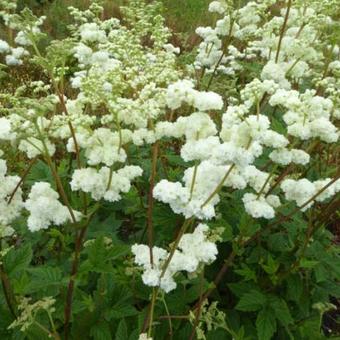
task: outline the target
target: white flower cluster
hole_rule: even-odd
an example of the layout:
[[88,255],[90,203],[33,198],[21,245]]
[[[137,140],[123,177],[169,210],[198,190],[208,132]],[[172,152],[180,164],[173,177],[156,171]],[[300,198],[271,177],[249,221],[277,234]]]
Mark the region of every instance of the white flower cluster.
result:
[[285,198],[289,201],[295,201],[298,207],[302,207],[303,205],[302,211],[306,210],[314,204],[314,201],[318,202],[322,202],[338,193],[340,190],[340,179],[336,181],[329,186],[312,201],[305,205],[308,201],[314,197],[319,191],[333,180],[330,178],[322,179],[312,182],[304,178],[299,180],[288,179],[284,180],[281,184],[281,188],[285,194]]
[[103,199],[112,202],[117,201],[121,199],[121,193],[125,193],[129,191],[131,187],[131,181],[137,177],[142,175],[143,170],[137,166],[126,166],[116,171],[111,171],[111,169],[107,167],[103,167],[98,171],[93,168],[87,168],[75,170],[70,184],[73,191],[83,190],[83,192],[90,193],[93,199],[98,200]]
[[262,196],[258,197],[255,194],[248,193],[243,196],[243,200],[246,212],[255,218],[259,218],[262,217],[268,219],[274,218],[275,214],[274,208],[280,207],[280,201],[278,197],[274,195],[270,195],[267,197]]
[[170,255],[167,251],[158,247],[152,247],[153,261],[153,266],[151,263],[149,246],[138,244],[132,245],[132,252],[135,257],[135,263],[143,268],[143,272],[142,279],[145,285],[153,287],[159,286],[164,292],[169,292],[177,287],[174,277],[178,272],[185,272],[192,273],[196,271],[200,264],[208,264],[216,259],[217,249],[216,244],[208,240],[206,235],[209,230],[209,226],[200,223],[196,228],[193,233],[187,233],[183,235],[178,245],[178,249],[175,250],[171,259],[163,275],[162,274],[164,264]]
[[[91,133],[86,130],[84,130],[76,134],[76,138],[79,146],[85,149],[85,155],[88,160],[88,165],[97,165],[102,163],[107,166],[111,166],[117,162],[124,162],[126,159],[126,154],[124,150],[121,146],[122,141],[118,132],[113,132],[109,129],[105,128],[98,128]],[[70,137],[67,147],[69,152],[74,152],[75,150],[74,141],[72,137]]]
[[153,338],[148,336],[147,333],[141,333],[139,336],[138,340],[153,340]]
[[280,105],[286,108],[287,112],[282,117],[287,125],[288,133],[303,140],[314,138],[318,138],[327,143],[335,143],[339,138],[339,132],[335,125],[331,121],[331,115],[333,108],[333,104],[331,100],[317,95],[315,91],[311,90],[306,90],[302,95],[298,91],[292,90],[288,91],[284,89],[279,89],[271,97],[269,101],[270,105],[275,106]]
[[213,92],[198,91],[194,89],[194,83],[189,80],[179,80],[168,87],[166,95],[166,100],[167,106],[171,109],[178,109],[184,103],[186,103],[193,106],[200,111],[221,110],[223,106],[223,102],[221,97],[217,94]]
[[0,141],[10,141],[14,139],[15,138],[15,134],[13,133],[11,128],[11,124],[10,120],[4,117],[0,118]]
[[175,213],[182,214],[187,218],[194,216],[200,219],[212,219],[215,215],[215,206],[220,201],[218,193],[211,197],[211,195],[221,182],[228,171],[231,171],[227,179],[223,182],[222,186],[229,186],[234,188],[241,189],[246,186],[246,182],[236,169],[232,171],[229,165],[215,165],[208,161],[203,161],[198,166],[189,168],[185,171],[183,179],[184,186],[179,182],[174,183],[166,180],[161,180],[155,187],[153,193],[154,197],[161,202],[169,204]]
[[[52,224],[59,226],[71,220],[70,212],[67,207],[61,204],[58,199],[59,198],[59,194],[51,188],[51,184],[44,182],[36,182],[32,187],[28,197],[23,206],[29,211],[30,215],[27,221],[28,229],[33,232],[43,229],[46,229]],[[81,217],[81,212],[73,211],[74,216],[78,221]]]
[[[32,39],[37,35],[41,33],[39,26],[43,24],[45,17],[41,16],[38,20],[22,27],[20,26],[16,27],[15,25],[10,28],[18,28],[23,29],[17,32],[14,42],[20,47],[11,47],[5,40],[0,40],[0,54],[6,54],[5,59],[7,66],[17,66],[23,64],[23,58],[30,55],[29,51],[25,47],[32,45]],[[8,18],[10,20],[11,16],[10,14]]]
[[9,204],[9,200],[14,192],[20,180],[19,176],[10,176],[6,175],[7,171],[6,161],[0,159],[0,218],[0,237],[8,236],[13,233],[13,229],[9,226],[16,218],[20,216],[21,211],[23,207],[22,194],[21,188],[17,189]]
[[[71,190],[88,193],[94,201],[118,202],[131,188],[132,182],[142,175],[142,168],[132,163],[136,154],[144,155],[148,145],[159,141],[160,153],[168,146],[186,162],[190,162],[183,172],[177,181],[160,179],[153,189],[154,199],[169,205],[174,212],[188,218],[207,220],[219,216],[218,205],[223,196],[223,190],[241,190],[245,212],[255,218],[273,219],[282,202],[293,201],[305,211],[314,201],[321,202],[340,192],[339,180],[330,186],[306,206],[308,201],[333,179],[328,178],[311,181],[303,177],[301,168],[314,161],[314,142],[322,148],[339,140],[338,121],[340,117],[339,46],[325,46],[318,36],[318,25],[333,21],[320,11],[314,1],[304,10],[297,1],[293,6],[283,31],[285,11],[273,16],[270,7],[276,0],[250,1],[241,8],[233,9],[231,1],[212,1],[208,9],[217,18],[215,27],[200,27],[195,31],[201,39],[194,63],[186,68],[177,67],[177,59],[180,49],[169,43],[170,32],[157,12],[157,4],[135,0],[132,6],[121,8],[125,21],[99,19],[100,6],[96,3],[84,12],[73,8],[71,12],[75,19],[67,60],[74,56],[72,67],[67,64],[62,71],[56,66],[53,70],[53,81],[32,82],[28,87],[21,87],[12,95],[4,94],[4,117],[0,117],[0,142],[23,153],[29,158],[65,155],[70,158],[70,170],[76,162],[79,169],[72,171]],[[178,272],[193,272],[216,258],[217,246],[207,238],[208,227],[200,223],[193,233],[184,234],[164,274],[163,267],[170,255],[166,249],[153,247],[153,266],[150,260],[150,249],[145,245],[134,245],[135,263],[143,268],[143,280],[146,285],[159,287],[167,292],[176,287],[175,276]],[[8,176],[5,162],[0,160],[0,225],[7,227],[20,215],[23,206],[29,211],[28,228],[32,231],[45,229],[52,225],[61,225],[71,220],[70,208],[59,201],[59,195],[48,183],[38,182],[34,184],[26,202],[22,202],[20,187],[9,204],[8,199],[20,179],[16,176]],[[26,27],[10,27],[18,32],[14,40],[20,47],[12,47],[0,39],[0,50],[7,65],[18,65],[34,57],[39,46],[41,18]],[[53,82],[66,81],[60,74],[72,72],[70,98],[61,93],[51,94]],[[288,165],[292,172],[280,182],[279,170]],[[211,81],[217,74],[225,83],[218,84]],[[34,98],[27,98],[25,90],[33,88]],[[81,213],[73,211],[77,220]]]

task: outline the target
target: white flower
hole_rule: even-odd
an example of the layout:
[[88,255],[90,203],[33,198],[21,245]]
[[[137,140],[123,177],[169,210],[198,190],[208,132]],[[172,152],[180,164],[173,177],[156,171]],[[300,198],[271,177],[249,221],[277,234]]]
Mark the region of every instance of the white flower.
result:
[[24,62],[21,59],[25,56],[29,54],[27,50],[26,50],[22,47],[18,47],[16,48],[12,48],[11,50],[11,54],[7,55],[5,59],[6,59],[6,64],[10,66],[20,65]]
[[261,79],[266,80],[274,80],[280,87],[281,88],[286,89],[290,89],[291,86],[285,75],[286,75],[286,65],[281,63],[277,63],[271,60],[267,62],[267,63],[263,68],[261,75]]
[[163,47],[166,51],[166,52],[170,53],[179,54],[180,52],[180,48],[178,47],[174,47],[172,44],[168,43],[169,44],[165,44]]
[[[108,166],[112,166],[115,162],[124,162],[126,159],[126,153],[124,149],[120,146],[120,142],[125,142],[120,140],[120,136],[118,132],[113,132],[106,128],[98,128],[91,133],[85,132],[84,134],[80,133],[80,140],[77,133],[76,136],[79,146],[85,148],[85,155],[88,160],[88,165],[97,165],[103,163]],[[73,138],[70,138],[68,148],[69,151],[74,151]]]
[[[41,140],[34,137],[29,137],[25,140],[21,140],[19,144],[19,149],[27,154],[27,157],[31,159],[45,152],[44,147],[44,146]],[[50,156],[53,156],[56,150],[55,145],[48,140],[45,140],[45,144],[47,148],[48,152]]]
[[177,272],[186,272],[190,273],[195,272],[201,263],[208,264],[215,260],[218,252],[215,244],[207,239],[207,234],[209,230],[208,226],[200,223],[196,228],[193,233],[188,233],[183,235],[178,245],[178,249],[175,249],[172,257],[162,277],[163,268],[167,259],[170,254],[165,250],[155,246],[152,248],[153,264],[151,264],[150,249],[147,245],[137,244],[133,245],[131,249],[135,257],[134,262],[143,268],[142,280],[145,285],[153,287],[159,286],[164,292],[169,292],[177,287],[174,277]]
[[87,193],[91,193],[92,198],[98,201],[103,198],[108,201],[113,202],[117,201],[121,199],[121,193],[125,193],[129,191],[131,187],[131,181],[142,175],[142,169],[137,166],[126,166],[116,171],[111,171],[108,167],[103,167],[98,171],[93,168],[88,168],[78,169],[73,173],[72,180],[70,184],[73,191],[81,190]]
[[10,120],[4,117],[3,117],[1,118],[0,119],[0,140],[9,140],[9,141],[14,139],[15,135],[12,131],[11,126]]
[[263,196],[257,197],[258,196],[250,193],[248,193],[243,196],[243,200],[246,212],[252,216],[252,217],[257,218],[264,217],[262,218],[270,219],[274,218],[275,214],[275,212],[272,206],[266,200]]
[[18,176],[10,176],[6,175],[7,171],[6,161],[0,159],[0,213],[0,225],[4,226],[8,226],[12,221],[19,217],[23,206],[22,197],[22,191],[20,187],[17,190],[10,203],[8,203],[10,197],[14,191],[20,179]]
[[[306,179],[295,180],[289,179],[285,179],[281,184],[281,188],[285,194],[285,198],[290,201],[290,200],[295,201],[298,206],[302,206],[316,193],[316,189],[313,183]],[[305,210],[313,204],[312,202],[302,209]]]
[[274,162],[279,164],[286,165],[290,164],[292,162],[296,164],[300,164],[305,165],[309,163],[310,158],[309,154],[302,150],[297,149],[293,149],[289,150],[284,148],[282,149],[278,149],[273,151],[269,154],[269,158]]
[[225,8],[221,2],[219,1],[212,1],[209,5],[209,9],[208,7],[209,12],[213,12],[220,14],[224,14],[225,12]]
[[139,336],[138,340],[153,340],[153,339],[152,337],[148,337],[147,333],[141,333]]
[[[281,188],[284,192],[287,200],[295,201],[298,206],[300,207],[304,205],[314,196],[329,183],[332,179],[328,178],[319,180],[312,182],[304,178],[299,180],[285,179],[281,184]],[[315,198],[316,201],[321,202],[333,196],[340,191],[340,180],[337,180],[320,194]],[[306,210],[313,205],[314,202],[312,201],[302,208],[302,212]]]
[[83,41],[94,42],[105,42],[106,40],[106,35],[105,31],[101,30],[96,23],[84,23],[80,28],[80,32],[81,38]]
[[184,103],[191,105],[201,111],[217,110],[221,110],[223,106],[223,101],[220,95],[213,92],[198,91],[194,89],[194,85],[192,81],[186,80],[182,80],[170,85],[167,90],[167,94],[166,101],[169,108],[173,109],[177,109]]
[[[24,204],[25,208],[31,213],[27,221],[28,229],[33,232],[43,229],[47,229],[52,224],[59,226],[71,220],[71,214],[67,207],[58,202],[59,194],[51,188],[50,184],[45,182],[36,182],[32,187],[28,198]],[[73,211],[75,218],[79,221],[81,215],[78,211]]]
[[0,40],[0,53],[5,53],[9,51],[10,49],[10,47],[6,41],[2,40]]

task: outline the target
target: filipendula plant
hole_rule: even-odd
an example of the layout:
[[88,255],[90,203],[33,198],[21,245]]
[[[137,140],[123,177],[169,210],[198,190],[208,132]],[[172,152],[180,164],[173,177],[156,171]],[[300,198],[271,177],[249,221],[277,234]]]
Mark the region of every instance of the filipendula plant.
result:
[[[0,115],[0,275],[3,289],[0,295],[0,333],[3,339],[183,339],[323,339],[333,331],[328,325],[327,316],[335,307],[339,295],[339,252],[331,228],[339,218],[340,190],[339,154],[340,80],[338,1],[285,1],[262,0],[255,2],[212,1],[207,10],[214,25],[195,29],[200,39],[194,50],[195,60],[181,57],[185,52],[170,43],[172,32],[165,26],[160,3],[131,0],[120,8],[122,19],[104,17],[101,1],[93,1],[85,11],[69,7],[73,19],[66,39],[53,40],[43,30],[44,17],[38,17],[30,10],[17,11],[15,2],[1,4],[1,15],[11,34],[8,41],[0,40],[0,57],[6,73],[2,80]],[[11,91],[11,74],[36,69]]]

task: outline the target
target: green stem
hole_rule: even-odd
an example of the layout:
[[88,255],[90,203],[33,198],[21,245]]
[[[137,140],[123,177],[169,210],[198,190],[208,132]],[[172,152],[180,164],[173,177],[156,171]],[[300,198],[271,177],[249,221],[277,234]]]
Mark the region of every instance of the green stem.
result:
[[278,63],[279,56],[281,47],[282,41],[287,24],[289,16],[290,10],[292,4],[292,0],[288,0],[287,8],[284,20],[283,25],[281,29],[278,45],[278,46],[275,58],[275,63]]
[[270,180],[274,174],[278,166],[276,163],[272,169],[268,176],[259,192],[258,191],[257,199],[261,196]]
[[219,191],[220,191],[224,184],[226,180],[232,171],[235,166],[235,163],[231,165],[225,175],[215,189],[209,196],[206,200],[201,206],[201,208],[202,208],[208,204]]
[[152,333],[152,332],[153,326],[152,328],[153,323],[154,311],[155,304],[157,297],[158,290],[157,288],[153,288],[151,303],[150,310],[150,314],[148,330],[148,337],[151,337]]
[[44,151],[44,156],[48,165],[50,168],[52,172],[52,174],[55,180],[59,190],[61,196],[64,203],[69,211],[73,223],[76,223],[77,221],[74,214],[73,210],[70,204],[66,194],[64,190],[63,185],[55,167],[51,158],[46,144],[45,139],[41,132],[37,122],[35,122],[35,126],[38,133],[40,137],[40,139],[43,145]]
[[194,168],[192,181],[190,189],[190,194],[189,203],[192,200],[194,188],[196,180],[198,167],[198,162],[196,161]]
[[172,322],[169,311],[165,298],[164,293],[163,293],[161,297],[166,313],[168,317],[169,327],[169,333],[171,340],[173,336],[173,331]]
[[[4,269],[4,267],[0,259],[0,277],[4,294],[5,300],[10,312],[15,319],[16,317],[15,299],[14,295],[9,278],[7,274]],[[0,240],[0,252],[2,248],[1,242],[1,238]]]

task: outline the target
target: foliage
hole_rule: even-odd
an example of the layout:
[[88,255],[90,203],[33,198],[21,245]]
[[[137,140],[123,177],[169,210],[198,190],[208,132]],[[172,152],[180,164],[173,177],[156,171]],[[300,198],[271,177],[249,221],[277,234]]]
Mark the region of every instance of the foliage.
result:
[[[66,10],[65,2],[0,1],[0,13],[7,31],[7,41],[0,40],[2,82],[0,112],[0,273],[0,339],[180,339],[324,339],[337,333],[336,327],[329,329],[327,320],[337,308],[336,302],[340,297],[339,249],[333,233],[339,220],[340,184],[339,162],[340,70],[336,0],[283,2],[265,0],[254,2],[214,1],[208,6],[207,1],[159,2],[129,0],[111,6],[105,1],[76,1]],[[187,36],[174,34],[165,24],[190,35],[198,21],[212,26],[198,27],[189,52]],[[174,16],[182,22],[174,26]]]

